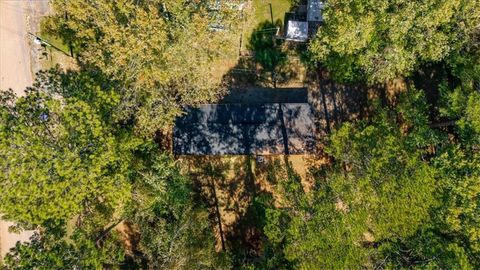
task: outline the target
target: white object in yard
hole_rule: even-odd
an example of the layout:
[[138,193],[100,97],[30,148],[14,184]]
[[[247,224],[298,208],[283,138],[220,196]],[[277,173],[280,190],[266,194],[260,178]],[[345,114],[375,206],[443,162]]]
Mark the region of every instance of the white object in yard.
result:
[[313,21],[318,22],[323,21],[323,17],[322,14],[324,6],[324,2],[320,0],[308,0],[307,13],[307,21]]
[[302,21],[295,21],[292,20],[288,21],[286,38],[287,40],[302,41],[306,41],[308,38],[308,22]]
[[34,37],[34,43],[38,45],[42,45],[42,42],[40,38],[36,37],[35,39]]

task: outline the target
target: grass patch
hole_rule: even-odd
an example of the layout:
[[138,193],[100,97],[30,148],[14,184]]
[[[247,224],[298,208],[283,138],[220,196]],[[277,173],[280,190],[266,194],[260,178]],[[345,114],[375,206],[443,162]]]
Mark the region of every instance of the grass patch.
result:
[[49,43],[62,51],[67,54],[69,54],[69,49],[68,45],[63,42],[60,38],[50,34],[48,32],[43,24],[40,24],[40,33],[37,34],[41,39]]
[[[272,7],[272,11],[274,23],[281,21],[282,26],[285,15],[285,13],[289,11],[291,7],[291,0],[254,0],[253,3],[254,12],[252,18],[248,20],[244,27],[243,34],[244,40],[246,41],[250,40],[250,38],[255,28],[262,23],[266,21],[271,22],[271,17],[270,8],[269,4],[271,3]],[[246,48],[246,46],[242,46],[242,50]]]
[[271,17],[269,4],[271,2],[272,8],[273,19],[275,23],[277,20],[281,20],[283,24],[283,20],[286,12],[288,12],[291,6],[291,0],[254,0],[253,3],[255,10],[255,18],[254,26],[255,26],[262,22],[266,20],[270,21]]
[[[43,23],[40,23],[40,27],[39,31],[36,35],[46,42],[53,46],[47,46],[43,49],[39,49],[38,53],[38,59],[40,67],[45,70],[59,66],[62,68],[74,70],[77,69],[77,64],[74,58],[70,56],[70,50],[68,45],[64,43],[62,39],[55,35],[50,34]],[[73,53],[76,53],[75,49]]]

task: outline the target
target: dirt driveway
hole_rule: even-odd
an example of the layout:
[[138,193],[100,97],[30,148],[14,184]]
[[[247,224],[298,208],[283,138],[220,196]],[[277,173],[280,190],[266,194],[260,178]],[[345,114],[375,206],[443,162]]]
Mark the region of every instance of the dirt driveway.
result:
[[25,87],[32,84],[33,78],[31,71],[30,50],[28,42],[28,34],[27,17],[29,14],[29,6],[28,1],[8,0],[0,0],[0,89],[12,88],[16,94],[22,94]]

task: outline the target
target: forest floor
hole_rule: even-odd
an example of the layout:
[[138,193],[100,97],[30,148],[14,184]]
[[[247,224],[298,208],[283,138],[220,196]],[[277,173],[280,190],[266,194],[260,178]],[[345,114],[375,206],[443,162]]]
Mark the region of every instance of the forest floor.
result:
[[[279,205],[282,200],[280,182],[285,180],[289,177],[295,177],[303,186],[306,191],[311,187],[312,179],[311,173],[308,168],[319,166],[324,161],[313,155],[299,155],[239,156],[183,156],[178,159],[182,165],[193,178],[197,193],[210,210],[212,225],[215,230],[217,238],[217,248],[222,250],[222,238],[227,245],[235,243],[250,246],[252,250],[256,250],[254,237],[259,237],[255,228],[258,224],[256,219],[261,218],[253,212],[256,198],[266,197],[271,198],[275,205]],[[235,247],[227,246],[226,248],[230,249]]]

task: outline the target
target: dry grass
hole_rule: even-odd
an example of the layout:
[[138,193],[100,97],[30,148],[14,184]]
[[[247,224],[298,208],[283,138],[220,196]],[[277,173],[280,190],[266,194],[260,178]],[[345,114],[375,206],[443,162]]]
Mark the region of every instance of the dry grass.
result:
[[46,49],[39,48],[36,56],[41,70],[47,70],[58,66],[61,70],[78,70],[78,66],[76,61],[73,57],[68,56],[63,53],[47,47]]

